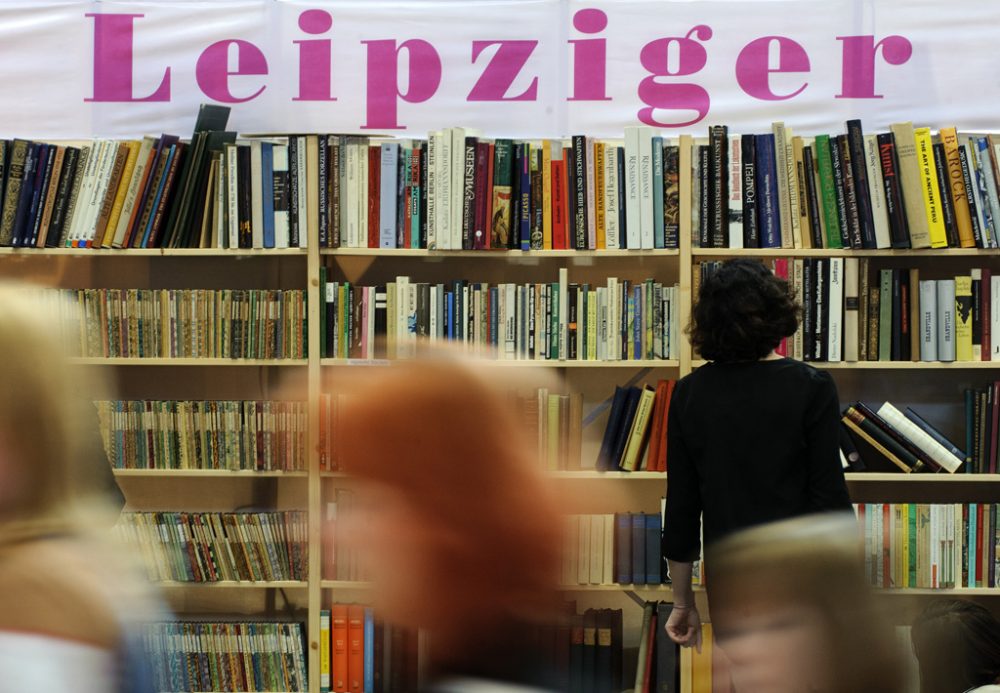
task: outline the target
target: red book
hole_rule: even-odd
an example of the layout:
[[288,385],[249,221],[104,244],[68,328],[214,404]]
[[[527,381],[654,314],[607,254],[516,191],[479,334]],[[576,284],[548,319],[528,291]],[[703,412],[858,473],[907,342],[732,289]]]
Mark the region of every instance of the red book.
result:
[[[477,250],[485,248],[487,223],[487,210],[486,197],[492,198],[492,186],[487,187],[488,178],[487,163],[490,149],[489,142],[479,141],[476,146],[475,176],[474,177],[475,199],[474,224],[472,242],[472,248]],[[489,189],[490,194],[486,195]]]
[[666,428],[665,415],[667,400],[668,381],[660,379],[657,384],[653,411],[651,417],[651,428],[646,463],[646,471],[660,471],[658,467],[659,453],[661,445],[665,446],[665,440],[663,436]]
[[[413,218],[412,210],[413,202],[414,178],[412,174],[415,167],[418,172],[419,170],[418,148],[409,150],[410,158],[410,180],[404,182],[403,201],[403,227],[401,231],[397,231],[397,237],[402,236],[402,243],[400,247],[405,248],[410,248],[412,241],[412,229],[411,229]],[[419,173],[417,177],[419,180]]]
[[364,689],[364,607],[359,605],[349,605],[348,610],[348,655],[347,678],[348,686],[345,690],[351,693],[362,693]]
[[567,213],[566,202],[566,160],[554,160],[550,163],[552,168],[551,179],[552,231],[552,249],[567,249],[566,226],[566,217]]
[[348,606],[340,604],[333,604],[331,611],[332,622],[331,629],[331,646],[332,650],[331,663],[331,690],[337,693],[342,693],[348,690]]
[[653,669],[654,655],[657,649],[656,645],[657,639],[657,626],[658,620],[656,611],[654,610],[650,619],[648,635],[648,646],[646,652],[646,659],[644,667],[645,673],[642,693],[652,693],[651,689],[652,669]]
[[987,268],[981,269],[981,280],[980,284],[981,298],[980,304],[981,308],[981,327],[982,361],[992,361],[991,330],[991,271]]
[[380,222],[380,183],[381,161],[381,147],[369,145],[368,151],[368,248],[379,248]]
[[886,588],[890,587],[891,568],[890,553],[890,527],[892,523],[892,518],[890,508],[890,504],[883,504],[882,508],[883,514],[883,524],[882,550],[883,568],[883,582],[882,587]]
[[[488,145],[486,160],[486,185],[485,190],[490,192],[485,197],[485,209],[484,214],[486,227],[484,230],[492,228],[493,204],[493,197],[492,193],[494,180],[494,170],[495,144],[491,142]],[[491,246],[491,233],[485,233],[483,248],[488,250]]]
[[[785,258],[777,258],[774,262],[774,275],[787,281],[788,279],[788,260]],[[788,338],[783,338],[775,351],[781,356],[788,356]]]

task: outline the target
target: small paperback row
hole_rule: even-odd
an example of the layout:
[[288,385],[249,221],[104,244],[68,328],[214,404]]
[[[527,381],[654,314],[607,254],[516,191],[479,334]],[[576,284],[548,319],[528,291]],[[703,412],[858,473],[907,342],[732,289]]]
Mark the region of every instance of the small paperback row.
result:
[[957,132],[953,126],[933,135],[929,127],[914,128],[911,122],[892,124],[889,132],[865,135],[860,119],[846,122],[846,134],[799,137],[781,122],[773,123],[771,133],[730,137],[727,126],[710,126],[708,140],[696,140],[692,154],[692,230],[695,246],[721,248],[844,248],[855,249],[977,247],[998,247],[1000,210],[997,137]]
[[966,448],[969,452],[966,473],[987,473],[994,474],[1000,471],[1000,446],[997,441],[1000,436],[1000,382],[993,382],[982,388],[969,388],[964,391],[966,431]]
[[648,384],[641,387],[633,386],[617,386],[611,403],[608,421],[603,437],[595,468],[601,471],[644,471],[667,472],[667,447],[666,442],[667,418],[675,381],[669,380],[659,380],[654,388]]
[[847,407],[843,412],[842,423],[854,437],[865,458],[868,450],[873,450],[872,457],[866,457],[870,462],[876,455],[888,460],[904,472],[957,472],[966,462],[966,454],[910,407],[903,412],[889,402],[885,402],[876,410],[859,401]]
[[306,294],[303,290],[101,289],[49,291],[53,308],[63,321],[65,337],[71,352],[85,357],[302,359],[306,357]]
[[511,393],[511,407],[522,414],[525,428],[537,443],[537,456],[541,468],[550,471],[579,470],[583,469],[581,456],[583,415],[583,395],[578,392],[563,394],[551,391],[547,388],[541,388],[529,393]]
[[482,353],[493,352],[499,360],[613,360],[676,359],[680,348],[678,330],[679,288],[648,279],[643,281],[609,278],[606,286],[570,283],[566,268],[560,268],[558,282],[519,285],[511,283],[495,285],[460,280],[450,283],[416,283],[401,275],[386,285],[361,286],[327,281],[322,314],[325,338],[324,355],[339,358],[379,359],[412,356],[418,339],[458,341]]
[[668,581],[661,552],[662,515],[655,513],[614,513],[616,514],[570,515],[567,520],[563,554],[561,582],[565,585],[658,584]]
[[115,528],[116,537],[141,555],[150,580],[184,582],[307,580],[307,533],[306,514],[301,511],[279,512],[124,512]]
[[393,625],[385,621],[370,607],[353,604],[332,604],[329,609],[322,609],[320,615],[320,693],[408,693],[419,689],[421,649],[427,646],[424,634],[413,629]]
[[865,543],[865,568],[872,585],[885,588],[915,588],[936,589],[997,587],[1000,534],[997,523],[997,506],[993,504],[888,504],[857,504],[855,508]]
[[323,551],[322,575],[324,579],[342,581],[365,581],[370,578],[359,555],[360,551],[358,544],[348,533],[352,527],[366,526],[362,508],[353,490],[342,488],[331,489],[332,499],[325,501],[324,521],[322,529]]
[[113,469],[130,469],[289,471],[305,470],[308,423],[308,410],[305,402],[268,401],[203,401],[115,400],[96,402],[105,450]]
[[303,623],[294,622],[217,622],[183,621],[147,625],[143,637],[143,645],[150,662],[155,690],[166,693],[196,693],[202,691],[253,693],[272,691],[295,693],[308,691]]

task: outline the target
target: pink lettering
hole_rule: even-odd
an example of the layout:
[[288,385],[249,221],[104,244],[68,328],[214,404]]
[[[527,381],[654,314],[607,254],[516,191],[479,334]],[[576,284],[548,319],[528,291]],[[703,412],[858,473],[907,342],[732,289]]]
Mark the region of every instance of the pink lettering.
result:
[[[566,100],[573,101],[603,101],[612,100],[606,94],[606,39],[572,39],[567,42],[573,45],[573,60],[574,66],[573,95]],[[581,33],[590,35],[599,33],[607,27],[608,22],[606,13],[598,9],[582,9],[574,14],[573,27]]]
[[[336,100],[331,93],[331,41],[326,39],[293,40],[299,47],[300,72],[299,77],[299,94],[292,100],[299,101],[332,101]],[[311,35],[320,35],[330,30],[333,22],[330,14],[323,10],[315,9],[302,12],[298,20],[299,28],[304,32]]]
[[[808,84],[807,82],[793,92],[783,95],[775,94],[770,85],[770,75],[774,73],[795,73],[808,72],[810,68],[809,58],[802,46],[790,38],[778,36],[769,36],[756,39],[745,46],[738,56],[736,64],[736,77],[741,88],[749,95],[757,99],[770,101],[790,99],[803,91]],[[771,67],[770,55],[772,43],[777,45],[777,66]]]
[[835,98],[881,99],[883,95],[875,93],[875,57],[879,49],[882,48],[882,57],[888,64],[897,66],[906,63],[912,55],[912,43],[903,36],[891,35],[876,43],[871,35],[863,36],[842,36],[836,38],[843,42],[842,83],[842,93]]
[[[705,89],[693,83],[667,84],[657,82],[657,77],[689,76],[703,69],[707,61],[707,52],[701,43],[710,39],[713,34],[712,29],[705,25],[696,25],[683,37],[673,37],[654,40],[643,47],[640,53],[640,63],[651,75],[641,81],[638,88],[638,94],[641,101],[648,106],[637,113],[641,122],[656,127],[683,127],[699,122],[707,115],[710,105],[710,96]],[[682,122],[670,123],[657,120],[654,116],[655,109],[687,110],[696,112],[696,118]],[[677,44],[677,65],[672,65],[669,54],[671,44]]]
[[[368,46],[367,106],[367,122],[361,128],[368,129],[405,129],[404,125],[398,124],[398,98],[410,103],[422,103],[435,94],[441,82],[442,70],[440,56],[431,44],[421,39],[410,39],[397,46],[395,40],[380,40],[362,41]],[[399,54],[405,49],[408,55],[408,88],[405,94],[399,90],[398,68]]]
[[534,101],[537,97],[538,77],[534,78],[528,88],[519,95],[510,97],[505,96],[529,58],[538,42],[525,40],[515,40],[511,41],[474,41],[472,57],[473,64],[485,48],[499,43],[499,48],[468,95],[467,101]]
[[[196,77],[199,86],[205,95],[214,100],[225,103],[239,103],[248,101],[260,95],[267,88],[263,86],[247,97],[239,97],[232,94],[229,84],[229,78],[233,76],[266,75],[268,68],[265,56],[258,47],[247,41],[236,39],[227,39],[212,44],[203,51],[197,62],[196,69]],[[230,68],[230,46],[235,49],[236,59],[236,70]]]
[[153,93],[145,97],[133,97],[134,21],[144,14],[113,14],[89,13],[84,16],[94,18],[94,36],[93,97],[84,100],[98,102],[149,102],[170,100],[170,67],[166,68],[161,82]]

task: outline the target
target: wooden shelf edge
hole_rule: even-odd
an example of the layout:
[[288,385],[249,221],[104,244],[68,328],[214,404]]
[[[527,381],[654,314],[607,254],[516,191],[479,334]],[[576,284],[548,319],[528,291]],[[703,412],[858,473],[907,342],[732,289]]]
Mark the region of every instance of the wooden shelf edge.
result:
[[373,583],[365,581],[349,581],[327,580],[322,580],[320,584],[321,588],[326,589],[371,589],[374,587]]
[[[805,363],[821,370],[936,370],[940,369],[957,370],[987,370],[1000,369],[1000,362],[986,361],[923,362],[903,361],[869,361],[847,362],[818,362],[813,361]],[[701,360],[694,360],[691,365],[695,368],[707,365],[709,361]]]
[[249,479],[258,478],[308,478],[308,471],[282,471],[226,470],[174,469],[121,469],[113,468],[112,472],[116,477],[135,478],[163,478],[167,477],[186,478],[222,478],[226,479],[239,478]]
[[959,596],[1000,596],[1000,588],[941,588],[937,589],[927,588],[874,588],[874,591],[877,596],[936,596],[940,597]]
[[1000,249],[953,248],[939,249],[890,249],[872,250],[784,248],[747,248],[743,249],[727,248],[692,248],[691,253],[694,258],[762,257],[904,257],[908,258],[923,257],[927,258],[993,256],[1000,254]]
[[0,247],[0,256],[53,256],[103,258],[113,257],[117,258],[132,257],[235,257],[266,257],[283,256],[306,257],[309,251],[304,248],[272,249],[227,249],[205,248],[136,248],[124,249],[102,248],[26,248]]
[[274,367],[299,367],[307,365],[308,361],[304,359],[240,359],[218,358],[167,358],[153,357],[147,358],[125,357],[72,357],[70,362],[77,365],[110,366],[141,366],[206,367],[228,366],[249,367],[263,366]]
[[[612,368],[679,368],[679,360],[642,360],[620,361],[590,361],[530,360],[510,360],[484,359],[476,363],[485,367],[514,368],[589,368],[593,369]],[[366,367],[390,365],[395,360],[389,359],[357,359],[323,358],[320,364],[325,367]]]
[[538,258],[560,259],[567,258],[631,258],[654,257],[679,257],[680,251],[676,249],[636,250],[531,250],[527,251],[519,250],[498,251],[484,250],[434,250],[405,248],[393,249],[359,248],[333,248],[320,249],[320,255],[327,256],[388,258],[394,257],[472,258],[509,260],[513,259]]
[[630,591],[639,592],[672,592],[672,586],[669,584],[615,584],[608,585],[603,584],[599,585],[559,585],[558,590],[564,592],[613,592],[617,591],[624,592]]
[[304,589],[308,587],[308,581],[235,581],[201,582],[155,581],[150,583],[158,588],[173,589],[272,589],[285,588]]
[[975,484],[982,483],[993,484],[1000,483],[1000,474],[969,474],[960,472],[953,474],[944,473],[928,474],[909,474],[901,472],[875,473],[856,472],[845,474],[847,481],[855,483],[883,483],[954,484]]

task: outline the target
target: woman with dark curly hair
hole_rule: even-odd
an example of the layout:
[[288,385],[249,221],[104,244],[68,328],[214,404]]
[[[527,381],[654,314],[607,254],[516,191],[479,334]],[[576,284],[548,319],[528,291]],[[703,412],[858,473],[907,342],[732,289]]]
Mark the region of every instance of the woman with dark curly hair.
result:
[[1000,693],[1000,639],[1000,621],[984,606],[965,600],[942,600],[929,604],[913,624],[911,635],[914,652],[919,662],[920,682],[920,693]]
[[672,398],[667,427],[668,482],[662,551],[669,563],[674,593],[674,607],[666,626],[671,639],[683,645],[700,645],[700,621],[691,586],[692,567],[701,552],[702,536],[706,546],[739,529],[796,516],[851,507],[838,452],[839,405],[836,387],[829,374],[798,361],[781,357],[774,352],[782,340],[797,331],[800,309],[787,282],[775,276],[759,261],[739,259],[726,262],[702,284],[688,330],[694,350],[711,362],[678,381]]

